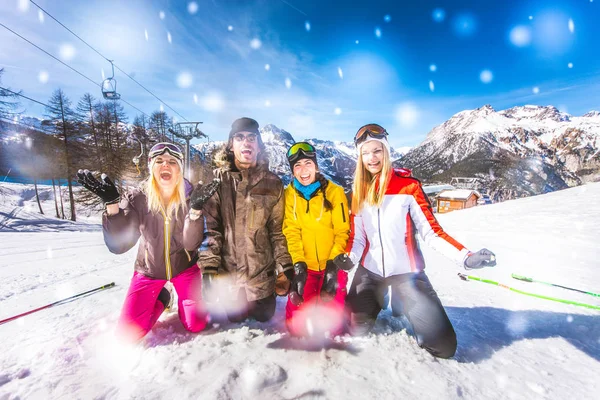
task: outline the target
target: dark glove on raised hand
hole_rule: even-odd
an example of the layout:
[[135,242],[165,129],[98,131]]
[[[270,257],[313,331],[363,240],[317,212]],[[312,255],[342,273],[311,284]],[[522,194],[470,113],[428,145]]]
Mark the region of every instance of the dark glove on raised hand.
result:
[[337,277],[338,269],[337,265],[331,260],[327,260],[323,283],[320,292],[322,300],[329,301],[333,299],[338,289],[338,281]]
[[344,253],[337,255],[333,260],[333,263],[340,269],[344,271],[348,271],[354,267],[354,264],[348,256]]
[[190,205],[192,209],[197,210],[201,210],[206,202],[211,198],[218,189],[221,183],[220,179],[216,178],[213,181],[206,185],[203,185],[200,183],[195,187],[191,194],[190,199]]
[[488,266],[496,266],[496,258],[494,253],[489,250],[484,248],[476,252],[469,255],[466,259],[464,263],[465,269],[477,269]]
[[306,283],[307,275],[307,264],[304,262],[297,262],[294,266],[294,277],[290,289],[290,293],[289,298],[293,305],[298,306],[302,304],[304,300],[303,301],[304,288]]
[[202,296],[203,300],[207,303],[215,303],[218,299],[218,295],[216,289],[215,281],[218,275],[218,268],[212,268],[206,267],[202,274]]
[[89,170],[83,170],[79,169],[77,173],[78,181],[85,188],[100,197],[105,204],[111,204],[118,203],[120,199],[119,192],[114,184],[107,175],[103,173],[101,176],[101,181],[96,179]]

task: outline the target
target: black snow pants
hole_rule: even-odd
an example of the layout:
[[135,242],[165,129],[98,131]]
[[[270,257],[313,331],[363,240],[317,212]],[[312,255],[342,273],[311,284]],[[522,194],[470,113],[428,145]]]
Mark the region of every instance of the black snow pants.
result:
[[247,301],[245,291],[244,289],[240,289],[237,294],[236,302],[239,308],[235,311],[227,311],[228,320],[232,322],[241,322],[250,317],[260,322],[265,322],[271,319],[275,313],[276,305],[276,297],[273,295],[267,297],[256,301]]
[[390,286],[391,288],[391,307],[394,316],[405,315],[412,326],[418,345],[437,357],[444,358],[452,357],[455,353],[457,345],[456,335],[451,323],[439,299],[428,278],[424,272],[403,274],[384,278],[360,266],[357,270],[347,297],[346,302],[350,310],[350,332],[354,335],[363,335],[369,332],[375,324],[378,314],[384,306],[384,299]]

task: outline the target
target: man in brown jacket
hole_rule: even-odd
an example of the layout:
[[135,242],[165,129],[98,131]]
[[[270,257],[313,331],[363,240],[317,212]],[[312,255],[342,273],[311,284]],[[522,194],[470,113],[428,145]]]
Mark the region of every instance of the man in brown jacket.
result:
[[269,320],[274,314],[276,302],[275,297],[276,271],[280,271],[277,281],[285,281],[293,270],[292,262],[282,230],[284,211],[283,185],[280,179],[268,169],[268,161],[257,122],[250,118],[241,118],[233,122],[227,145],[214,158],[217,168],[214,175],[222,181],[219,190],[204,206],[203,211],[206,222],[205,238],[200,248],[198,263],[202,269],[205,288],[225,284],[226,289],[219,289],[219,300],[225,307],[229,321],[240,322],[251,316],[261,322]]

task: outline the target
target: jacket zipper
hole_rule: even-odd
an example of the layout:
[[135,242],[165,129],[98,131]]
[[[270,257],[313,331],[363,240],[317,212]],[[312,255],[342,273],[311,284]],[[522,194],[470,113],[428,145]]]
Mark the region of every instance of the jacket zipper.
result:
[[342,203],[340,203],[341,207],[341,211],[344,224],[346,222],[345,211],[344,204]]
[[378,230],[381,248],[382,256],[382,265],[383,275],[384,279],[386,277],[385,270],[384,252],[384,248],[382,240],[380,222],[380,210],[378,207]]
[[170,260],[170,239],[169,235],[170,233],[169,220],[166,215],[164,211],[162,212],[164,219],[164,227],[165,249],[165,256],[166,276],[167,280],[171,280],[172,276],[172,270]]
[[318,254],[318,250],[317,241],[315,237],[315,250],[317,261],[317,263],[319,271],[321,271],[320,262]]

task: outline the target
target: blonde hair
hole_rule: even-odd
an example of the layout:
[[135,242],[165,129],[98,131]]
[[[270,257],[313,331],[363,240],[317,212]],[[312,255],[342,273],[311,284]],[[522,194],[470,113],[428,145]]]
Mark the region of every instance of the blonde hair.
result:
[[[149,176],[143,183],[143,190],[146,195],[148,208],[154,215],[163,212],[169,220],[174,217],[176,221],[178,210],[181,208],[184,214],[187,210],[185,188],[185,184],[183,176],[183,171],[180,170],[179,178],[169,202],[166,206],[163,204],[158,183],[152,172],[152,168],[150,168],[151,172]],[[154,162],[150,164],[153,166]]]
[[359,214],[366,201],[367,205],[380,207],[382,203],[389,181],[391,177],[392,169],[391,161],[389,152],[386,147],[382,144],[383,155],[382,165],[382,169],[379,173],[374,175],[366,169],[362,158],[362,154],[359,154],[354,175],[352,201],[351,209],[353,214]]

